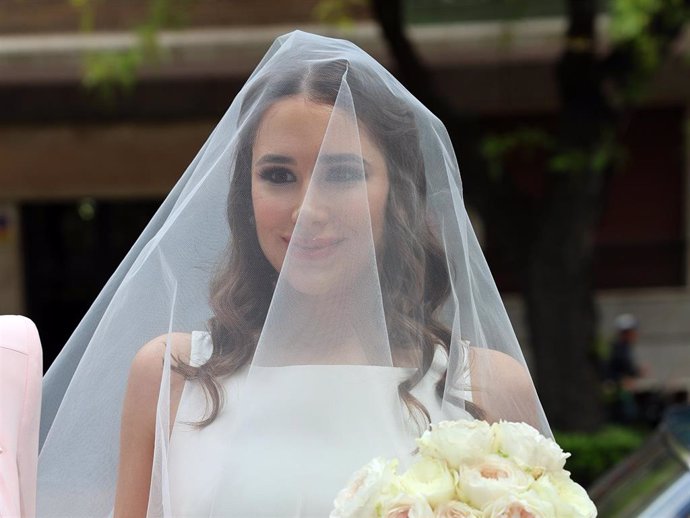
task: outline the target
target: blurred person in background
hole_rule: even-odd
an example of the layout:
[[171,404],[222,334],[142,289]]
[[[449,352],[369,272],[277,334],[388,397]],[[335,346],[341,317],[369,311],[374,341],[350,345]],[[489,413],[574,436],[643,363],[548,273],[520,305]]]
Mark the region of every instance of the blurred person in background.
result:
[[638,320],[633,314],[621,314],[616,317],[615,322],[616,331],[610,347],[608,359],[606,363],[605,374],[606,383],[610,397],[611,416],[614,421],[629,423],[635,421],[639,415],[639,409],[635,399],[634,388],[636,380],[643,375],[643,371],[635,359],[633,347],[637,340]]

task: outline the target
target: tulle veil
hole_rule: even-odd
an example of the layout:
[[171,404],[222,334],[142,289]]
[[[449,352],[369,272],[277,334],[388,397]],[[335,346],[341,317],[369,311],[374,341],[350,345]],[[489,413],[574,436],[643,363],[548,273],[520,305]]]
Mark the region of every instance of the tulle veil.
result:
[[355,469],[375,456],[396,456],[406,461],[414,449],[414,437],[430,423],[448,419],[526,420],[547,435],[551,434],[516,338],[464,206],[460,169],[444,125],[375,60],[350,42],[295,31],[277,39],[79,325],[45,377],[38,492],[38,517],[108,517],[115,503],[121,447],[120,433],[125,402],[129,373],[144,344],[159,343],[150,480],[147,516],[326,516],[335,495]]

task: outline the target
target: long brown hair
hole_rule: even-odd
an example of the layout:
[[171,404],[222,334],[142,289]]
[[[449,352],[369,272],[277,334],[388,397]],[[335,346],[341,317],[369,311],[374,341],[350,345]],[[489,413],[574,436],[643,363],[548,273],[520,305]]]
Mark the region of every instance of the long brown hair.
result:
[[[273,71],[270,76],[257,78],[247,92],[240,110],[240,132],[227,205],[227,216],[232,238],[225,261],[212,282],[210,303],[214,316],[208,321],[214,350],[208,361],[197,368],[180,361],[176,369],[188,379],[199,380],[212,404],[207,417],[197,424],[203,428],[216,418],[223,404],[223,391],[219,380],[236,372],[251,361],[272,299],[277,273],[262,253],[252,221],[251,170],[253,141],[259,124],[266,109],[281,98],[300,95],[313,102],[333,106],[344,82],[349,86],[358,119],[382,151],[386,161],[390,184],[385,217],[386,230],[379,268],[382,295],[389,340],[394,352],[421,352],[421,369],[398,386],[399,395],[417,422],[430,420],[428,411],[410,392],[429,369],[437,344],[449,350],[451,332],[437,317],[437,313],[449,294],[450,284],[445,255],[427,219],[426,210],[426,183],[424,165],[414,113],[408,104],[395,97],[379,78],[360,65],[340,59],[315,63],[298,70]],[[436,386],[437,394],[442,398],[445,382],[445,373]]]

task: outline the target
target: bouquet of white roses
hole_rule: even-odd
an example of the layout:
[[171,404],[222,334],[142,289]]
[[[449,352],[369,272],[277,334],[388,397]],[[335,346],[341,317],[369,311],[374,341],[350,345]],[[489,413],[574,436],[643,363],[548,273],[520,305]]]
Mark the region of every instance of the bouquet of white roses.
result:
[[330,518],[465,518],[474,517],[499,518],[596,517],[597,511],[584,489],[572,480],[564,467],[568,455],[553,440],[545,438],[535,429],[524,423],[502,422],[491,425],[484,421],[444,421],[426,431],[417,441],[420,450],[416,462],[403,474],[397,474],[397,460],[374,459],[355,474],[349,484],[336,498]]

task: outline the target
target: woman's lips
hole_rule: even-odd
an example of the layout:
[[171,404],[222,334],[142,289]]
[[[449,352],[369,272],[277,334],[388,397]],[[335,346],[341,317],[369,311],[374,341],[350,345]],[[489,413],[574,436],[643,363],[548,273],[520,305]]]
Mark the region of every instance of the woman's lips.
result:
[[288,236],[282,238],[289,246],[290,253],[298,257],[305,259],[319,259],[328,257],[333,254],[338,247],[344,240],[340,238],[321,237],[307,238]]

